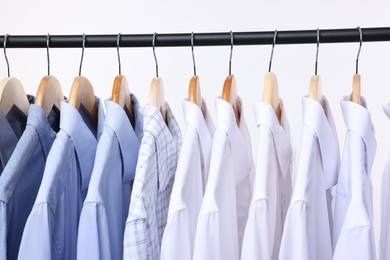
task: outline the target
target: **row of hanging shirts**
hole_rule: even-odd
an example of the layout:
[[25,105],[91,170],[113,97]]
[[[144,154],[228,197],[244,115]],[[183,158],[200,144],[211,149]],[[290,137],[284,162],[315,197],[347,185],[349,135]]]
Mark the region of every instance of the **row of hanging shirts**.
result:
[[[200,162],[203,171],[206,164],[211,168],[220,166],[213,166],[214,157],[227,156],[228,160],[222,163],[228,168],[215,169],[221,173],[228,172],[229,178],[235,178],[236,165],[230,165],[236,160],[232,157],[240,158],[244,157],[249,168],[243,170],[241,188],[229,195],[230,189],[225,190],[223,196],[227,195],[232,201],[236,201],[237,205],[221,205],[216,190],[222,183],[217,183],[225,176],[202,176],[200,194],[191,194],[190,197],[201,196],[189,225],[185,239],[175,233],[175,207],[165,208],[160,224],[156,240],[150,241],[143,235],[151,235],[143,230],[138,230],[137,218],[126,222],[123,240],[123,259],[159,259],[161,245],[161,259],[252,259],[258,259],[262,257],[269,259],[291,259],[292,254],[294,259],[331,259],[334,247],[331,243],[331,238],[323,244],[324,238],[318,238],[319,244],[313,244],[314,248],[305,248],[308,244],[298,244],[303,241],[294,237],[295,231],[291,228],[294,224],[294,213],[283,212],[285,218],[287,213],[288,228],[285,237],[281,238],[283,222],[280,227],[274,223],[270,228],[279,229],[279,237],[274,240],[270,238],[259,238],[255,216],[251,211],[257,211],[249,207],[249,199],[242,204],[239,196],[250,197],[251,184],[249,172],[254,170],[249,149],[245,147],[250,141],[243,117],[241,121],[241,102],[238,96],[235,78],[231,73],[231,64],[233,48],[233,35],[231,31],[231,49],[229,63],[229,74],[224,83],[221,97],[217,104],[217,110],[230,111],[226,105],[230,104],[235,123],[243,131],[240,144],[240,137],[235,140],[224,140],[220,133],[214,135],[213,144],[227,141],[248,151],[241,154],[230,154],[228,147],[220,147],[203,155],[206,162]],[[98,123],[99,113],[92,85],[81,73],[85,42],[84,35],[79,75],[74,80],[67,103],[86,114],[94,125]],[[21,83],[17,79],[8,77],[0,83],[0,110],[5,116],[15,105],[26,117],[29,109],[29,103]],[[47,117],[53,109],[60,111],[60,103],[64,101],[64,96],[57,79],[50,75],[50,65],[48,75],[44,77],[39,85],[35,101],[36,105],[43,108]],[[270,106],[258,105],[259,110],[266,110],[271,107],[280,125],[286,124],[283,114],[283,106],[280,99],[276,75],[271,72],[272,59],[278,31],[275,32],[268,73],[266,73],[264,82],[263,103]],[[137,109],[133,107],[132,100],[126,79],[121,73],[119,49],[120,45],[120,33],[117,39],[117,47],[119,66],[119,74],[114,80],[111,99],[123,109],[132,126],[136,125]],[[158,65],[155,50],[155,33],[153,39],[153,52],[156,64],[156,77],[151,80],[149,104],[160,111],[165,123],[174,122],[164,99],[164,88],[162,80],[158,75]],[[194,74],[190,81],[188,92],[188,101],[195,104],[204,116],[208,115],[206,107],[202,100],[199,81],[196,71],[193,47],[193,33],[191,39]],[[310,80],[308,99],[320,102],[321,106],[328,106],[322,95],[321,81],[317,73],[319,42],[319,30],[317,30],[317,47],[315,73]],[[356,64],[356,73],[353,77],[353,85],[351,99],[354,103],[361,104],[360,93],[360,76],[358,72],[358,60],[362,43],[362,31],[358,27],[360,34],[360,44]],[[221,210],[232,213],[226,220],[221,218],[221,222],[209,222],[210,201],[214,201]],[[372,259],[372,255],[363,255],[361,251],[349,252],[342,251],[336,254],[334,259],[351,259],[352,255],[361,259]],[[0,256],[6,259],[17,259],[19,244],[9,244],[5,247],[14,251],[1,250]],[[24,259],[33,256],[46,257],[28,246],[28,238],[23,238],[24,248],[19,258]],[[175,180],[176,188],[173,186],[171,205],[177,205],[173,201],[179,191],[184,192],[180,186],[180,180]],[[95,251],[81,250],[80,256],[87,257],[93,255],[99,259],[96,247]],[[194,170],[180,164],[179,158],[178,171],[182,170],[182,175]],[[76,256],[75,252],[65,252],[60,259],[70,259]],[[122,255],[122,251],[106,254],[110,258],[115,258]],[[22,240],[22,233],[18,232],[16,241]],[[78,241],[87,241],[91,238],[87,235]],[[47,40],[48,58],[49,62],[49,34]],[[288,167],[290,159],[285,162],[278,162]],[[290,248],[296,242],[299,249]],[[7,36],[4,40],[4,52],[6,49]],[[169,201],[170,192],[165,195]],[[209,131],[213,132],[212,128],[209,123]],[[236,212],[229,211],[238,207]],[[179,229],[181,234],[187,231]],[[132,196],[132,203],[137,200]],[[163,232],[167,222],[168,228]],[[296,219],[298,224],[303,220]],[[311,106],[315,103],[306,102]],[[87,229],[83,234],[89,234]]]

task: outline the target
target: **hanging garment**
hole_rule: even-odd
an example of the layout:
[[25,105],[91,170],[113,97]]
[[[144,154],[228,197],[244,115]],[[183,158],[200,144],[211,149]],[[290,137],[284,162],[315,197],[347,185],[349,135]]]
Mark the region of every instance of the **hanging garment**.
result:
[[[380,246],[380,260],[390,259],[390,247],[388,246],[390,242],[390,159],[388,159],[384,169],[382,177],[381,198],[381,223]],[[383,109],[387,117],[390,118],[390,104],[383,106]]]
[[80,108],[80,112],[65,101],[61,101],[60,129],[48,155],[42,182],[33,208],[27,220],[20,247],[18,259],[53,259],[76,259],[77,233],[80,213],[86,194],[94,162],[96,147],[104,125],[104,114],[101,102],[98,98],[96,102],[98,109],[98,124],[97,129]]
[[105,100],[106,110],[105,126],[101,137],[98,143],[93,171],[88,189],[88,193],[81,212],[78,231],[77,254],[77,259],[122,259],[123,249],[123,235],[130,202],[130,198],[140,144],[143,133],[143,119],[142,114],[137,113],[139,107],[138,102],[135,96],[131,95],[132,107],[135,113],[135,124],[133,129],[124,109],[117,104],[109,100]]
[[17,259],[20,244],[25,224],[33,206],[42,180],[46,159],[58,131],[59,125],[59,115],[54,110],[50,112],[47,118],[42,108],[31,103],[29,110],[26,127],[13,153],[0,178],[0,259]]
[[[11,109],[6,116],[0,111],[0,177],[2,173],[16,146],[26,127],[27,120],[14,105]],[[35,99],[33,96],[27,95],[28,100],[30,104],[34,103]]]
[[207,180],[210,163],[210,159],[212,139],[215,129],[204,100],[202,101],[202,111],[196,104],[189,101],[184,101],[183,104],[184,117],[186,126],[176,172],[174,185],[173,185],[169,207],[167,224],[163,236],[161,248],[161,260],[174,260],[191,259],[193,254],[193,250],[197,220]]
[[239,259],[243,234],[247,218],[252,193],[251,190],[251,179],[254,171],[251,152],[250,140],[240,99],[238,109],[241,116],[239,125],[237,125],[235,114],[232,105],[218,97],[216,103],[217,118],[216,125],[216,130],[213,139],[210,170],[207,184],[198,219],[195,239],[194,252],[194,260],[222,260]]
[[362,96],[361,101],[361,105],[351,102],[351,97],[347,96],[341,102],[341,106],[346,126],[348,130],[344,147],[343,157],[338,182],[337,188],[334,221],[334,260],[346,260],[350,259],[359,260],[366,260],[375,259],[375,248],[372,211],[372,188],[370,174],[375,154],[376,148],[375,132],[372,124],[370,114],[366,107],[366,101]]
[[291,196],[291,168],[292,150],[290,140],[290,135],[288,122],[285,110],[282,102],[280,103],[281,111],[281,123],[279,123],[272,105],[262,102],[258,102],[255,106],[255,117],[259,131],[258,150],[256,172],[254,182],[253,194],[245,230],[241,255],[242,260],[260,259],[277,260],[278,258],[283,229],[284,222]]
[[317,101],[307,97],[303,97],[303,122],[300,148],[297,160],[297,164],[294,169],[294,182],[291,202],[287,212],[279,256],[279,259],[284,260],[296,259],[303,260],[327,260],[332,259],[332,250],[331,235],[332,225],[331,188],[336,184],[339,167],[339,149],[337,136],[331,111],[327,100],[324,96],[321,101],[322,105]]
[[164,120],[160,110],[155,107],[148,105],[144,106],[144,134],[141,144],[136,168],[136,172],[132,191],[129,209],[124,236],[124,248],[123,259],[127,259],[132,260],[137,259],[141,260],[148,259],[150,260],[159,259],[161,240],[167,220],[170,196],[174,179],[181,143],[181,134],[175,118],[166,102],[166,108],[167,124]]

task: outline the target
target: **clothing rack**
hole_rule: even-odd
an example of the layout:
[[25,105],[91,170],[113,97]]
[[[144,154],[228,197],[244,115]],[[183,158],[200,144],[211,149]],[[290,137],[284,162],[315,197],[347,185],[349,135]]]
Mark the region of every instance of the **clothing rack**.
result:
[[[325,43],[360,42],[360,36],[358,28],[348,28],[346,29],[321,29],[319,32],[319,43]],[[317,43],[317,30],[290,30],[288,31],[278,31],[276,39],[276,44],[306,44]],[[234,45],[265,45],[273,43],[275,31],[257,31],[255,32],[233,32]],[[8,48],[47,48],[47,35],[8,35],[6,46]],[[231,45],[231,36],[230,32],[218,32],[216,33],[194,33],[193,38],[193,46],[214,46]],[[191,33],[179,33],[177,34],[156,34],[155,43],[155,47],[178,47],[191,46]],[[50,48],[81,48],[83,45],[83,35],[50,35]],[[152,47],[153,34],[121,34],[120,39],[120,47]],[[112,34],[108,35],[85,35],[85,48],[96,48],[117,47],[118,34]],[[380,27],[376,28],[362,28],[362,36],[363,42],[390,41],[390,27]],[[1,35],[0,40],[4,42],[5,35]]]

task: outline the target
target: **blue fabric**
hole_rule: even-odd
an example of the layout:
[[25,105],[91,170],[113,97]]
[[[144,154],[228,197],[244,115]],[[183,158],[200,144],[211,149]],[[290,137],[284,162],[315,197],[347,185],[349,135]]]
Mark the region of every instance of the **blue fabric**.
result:
[[[26,123],[27,119],[16,107],[12,107],[6,116],[0,111],[0,175],[1,175],[16,146],[18,141],[26,127]],[[28,100],[30,104],[34,103],[34,96],[27,95]]]
[[0,259],[17,259],[20,242],[25,224],[28,216],[33,206],[42,178],[46,160],[48,154],[53,142],[56,137],[56,132],[53,130],[59,122],[59,115],[54,111],[51,112],[47,119],[42,108],[32,104],[29,109],[26,128],[17,144],[13,153],[0,178]]
[[139,106],[135,97],[131,96],[133,110],[135,115],[135,123],[133,128],[123,108],[110,100],[106,100],[106,113],[105,126],[97,147],[95,161],[87,196],[84,202],[80,218],[78,234],[77,255],[77,259],[122,259],[123,249],[123,235],[130,202],[131,191],[134,178],[140,144],[143,134],[143,118],[141,113],[137,113]]
[[42,181],[35,203],[26,223],[21,242],[18,259],[68,259],[72,260],[76,259],[77,232],[80,213],[86,194],[94,162],[97,143],[103,127],[104,115],[101,102],[97,99],[98,115],[97,129],[84,114],[81,108],[79,111],[64,101],[61,104],[60,129],[49,153]]

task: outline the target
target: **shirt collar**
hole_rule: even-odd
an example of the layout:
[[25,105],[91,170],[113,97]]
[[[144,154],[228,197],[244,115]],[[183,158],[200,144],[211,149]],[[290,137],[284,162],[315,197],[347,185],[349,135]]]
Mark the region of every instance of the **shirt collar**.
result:
[[168,103],[165,103],[167,123],[166,124],[159,109],[153,106],[147,105],[144,108],[144,118],[148,120],[144,120],[144,131],[153,135],[156,146],[158,165],[158,174],[159,192],[164,191],[174,174],[177,164],[177,160],[181,145],[181,133],[175,118],[170,109]]
[[105,100],[106,111],[105,126],[110,128],[114,132],[116,137],[118,140],[122,158],[123,172],[124,175],[122,177],[124,182],[134,179],[136,166],[140,144],[140,141],[142,137],[142,115],[138,113],[139,106],[138,102],[135,96],[131,95],[132,107],[134,112],[135,118],[135,125],[134,130],[126,114],[125,110],[116,103],[110,100]]
[[74,145],[80,167],[81,177],[81,190],[86,189],[88,186],[93,167],[97,142],[103,130],[104,124],[104,112],[99,98],[96,98],[96,103],[98,110],[98,116],[97,129],[88,128],[88,125],[92,125],[92,122],[87,122],[87,118],[82,116],[82,111],[79,112],[77,109],[70,105],[65,101],[61,101],[60,126],[61,130],[65,131],[69,136]]
[[384,112],[389,119],[390,117],[390,104],[386,104],[388,105],[384,105],[383,108]]
[[210,160],[212,139],[215,129],[214,125],[208,111],[205,101],[203,99],[202,106],[201,110],[196,104],[191,102],[187,100],[183,100],[183,105],[184,119],[186,124],[191,125],[196,131],[198,135],[202,153],[205,165],[210,165]]
[[352,131],[356,133],[361,136],[364,142],[366,151],[366,171],[370,172],[372,167],[377,145],[375,137],[375,130],[373,125],[371,121],[370,113],[367,109],[366,100],[361,96],[361,105],[357,104],[351,101],[351,95],[344,97],[340,104],[342,109],[344,120],[348,131]]
[[[9,158],[12,152],[18,141],[18,139],[4,114],[0,111],[0,156],[1,164],[4,168],[6,162]],[[1,166],[0,168],[0,175],[1,173]]]
[[255,105],[255,114],[257,126],[264,126],[270,129],[272,133],[275,146],[278,163],[280,167],[282,175],[286,178],[291,161],[285,158],[291,158],[292,154],[292,149],[290,141],[290,133],[289,126],[287,118],[286,113],[283,107],[283,102],[284,101],[280,100],[281,116],[281,121],[280,125],[273,108],[270,104],[263,102],[257,102]]
[[230,145],[230,149],[231,149],[234,168],[236,185],[238,184],[245,178],[246,178],[252,167],[251,148],[249,134],[246,124],[241,100],[238,96],[238,101],[237,103],[239,112],[241,116],[240,119],[239,125],[237,125],[235,114],[232,105],[226,101],[220,98],[216,98],[216,107],[217,115],[216,126],[222,129],[226,132]]
[[327,99],[323,96],[321,101],[322,105],[317,101],[308,97],[304,97],[302,101],[303,107],[303,125],[310,128],[315,132],[319,142],[320,151],[326,189],[328,189],[335,185],[337,182],[339,166],[339,150],[338,139],[332,114]]
[[[56,133],[52,128],[48,121],[42,108],[34,104],[31,104],[29,110],[27,121],[27,125],[32,126],[36,131],[39,137],[39,139],[42,144],[43,154],[44,152],[45,158],[46,158],[50,150],[50,148],[56,136]],[[56,116],[58,121],[59,120],[58,116]]]

